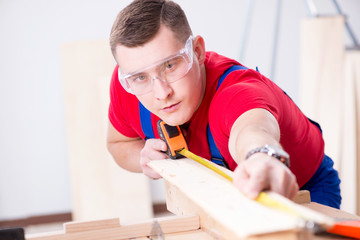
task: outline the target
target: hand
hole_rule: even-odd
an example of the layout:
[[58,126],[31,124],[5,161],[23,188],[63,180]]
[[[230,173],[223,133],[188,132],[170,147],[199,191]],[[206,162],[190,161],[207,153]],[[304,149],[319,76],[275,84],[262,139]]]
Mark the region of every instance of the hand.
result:
[[258,196],[261,191],[266,190],[270,190],[278,193],[290,199],[292,199],[296,194],[299,188],[296,179],[295,175],[282,163],[278,160],[265,154],[261,153],[258,153],[253,155],[248,159],[239,164],[234,173],[234,179],[233,183],[238,189],[250,198],[254,199]]
[[163,140],[159,139],[148,139],[145,143],[144,147],[140,152],[140,165],[144,174],[149,177],[153,179],[157,179],[161,178],[161,176],[147,165],[150,161],[154,160],[165,159],[169,158],[168,155],[160,151],[165,151],[167,150],[167,146],[165,142]]

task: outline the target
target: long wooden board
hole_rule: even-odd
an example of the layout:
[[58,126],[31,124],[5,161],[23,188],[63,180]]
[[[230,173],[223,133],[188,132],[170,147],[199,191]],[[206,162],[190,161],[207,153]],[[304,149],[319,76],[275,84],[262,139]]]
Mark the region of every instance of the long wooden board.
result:
[[[244,239],[265,234],[282,233],[288,237],[291,235],[296,239],[303,230],[299,227],[304,221],[277,210],[266,207],[254,201],[247,198],[227,180],[219,175],[192,160],[188,159],[172,160],[169,159],[165,160],[152,161],[149,166],[159,173],[165,180],[167,197],[168,210],[178,215],[194,214],[200,216],[201,227],[224,239]],[[268,193],[273,197],[285,204],[295,208],[302,212],[309,219],[314,220],[325,227],[333,225],[333,219],[304,207],[301,206],[275,193]]]

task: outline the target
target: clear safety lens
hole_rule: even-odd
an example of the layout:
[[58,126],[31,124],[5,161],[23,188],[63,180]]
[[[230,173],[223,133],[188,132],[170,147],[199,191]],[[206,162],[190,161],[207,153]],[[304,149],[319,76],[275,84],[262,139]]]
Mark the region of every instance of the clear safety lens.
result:
[[182,78],[188,73],[191,68],[193,63],[193,59],[192,36],[190,36],[186,43],[184,48],[180,50],[177,54],[173,55],[166,59],[164,59],[150,66],[129,74],[121,74],[120,69],[119,70],[119,78],[120,82],[126,91],[130,93],[138,95],[147,93],[151,91],[153,87],[153,83],[154,79],[159,79],[165,82],[171,83],[176,81]]

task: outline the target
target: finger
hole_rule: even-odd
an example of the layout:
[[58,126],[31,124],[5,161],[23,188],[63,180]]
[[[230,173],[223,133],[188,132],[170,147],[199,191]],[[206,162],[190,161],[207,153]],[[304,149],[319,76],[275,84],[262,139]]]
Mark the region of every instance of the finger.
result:
[[242,192],[244,191],[244,187],[245,187],[247,183],[249,178],[249,174],[246,171],[243,165],[241,163],[235,170],[234,172],[233,183],[235,186],[236,187]]
[[144,173],[144,169],[149,168],[148,165],[149,162],[153,160],[157,160],[166,159],[169,157],[164,153],[155,151],[153,151],[148,154],[148,155],[145,156],[141,155],[140,160],[140,165]]
[[288,198],[291,199],[295,196],[298,190],[298,186],[296,181],[296,177],[291,173],[290,173],[287,178],[285,182],[286,182],[286,186],[283,188],[287,190],[286,191],[283,195]]
[[145,144],[145,148],[149,148],[154,149],[160,151],[165,151],[167,150],[167,146],[165,142],[163,140],[159,139],[148,139]]
[[157,160],[166,159],[170,157],[165,153],[157,151],[152,151],[148,153],[147,157],[149,160],[149,161],[153,160]]
[[260,192],[269,188],[268,176],[268,172],[266,168],[266,165],[261,165],[247,164],[246,166],[249,177],[243,191],[245,195],[250,198],[254,199],[258,196]]
[[[165,149],[165,152],[167,148],[165,143],[160,140],[160,142],[156,141],[156,142],[148,140],[145,145],[143,149],[140,152],[140,157],[146,159],[163,159],[168,158],[166,154],[161,150]],[[164,145],[162,145],[163,143]],[[165,145],[165,147],[163,146]]]
[[269,178],[271,179],[270,184],[270,190],[271,190],[282,195],[286,197],[287,196],[292,184],[291,179],[288,173],[283,169],[278,167],[279,168],[275,168],[273,173],[272,174],[273,177]]
[[268,189],[269,188],[268,177],[266,173],[261,174],[260,172],[256,172],[256,174],[252,174],[251,179],[250,177],[249,181],[244,190],[245,193],[249,198],[254,199],[263,191]]
[[271,190],[280,194],[290,199],[294,196],[298,190],[298,187],[295,176],[288,168],[281,164],[279,167],[275,168],[274,169],[273,175],[270,188]]
[[289,199],[293,199],[296,195],[299,190],[299,187],[297,183],[296,178],[295,179],[295,180],[293,184],[292,185],[289,196],[288,197]]
[[150,178],[156,180],[162,178],[162,176],[149,167],[145,167],[143,170],[143,173]]
[[161,176],[151,168],[147,165],[150,161],[152,161],[151,159],[147,158],[141,158],[140,161],[140,165],[144,174],[149,177],[153,179],[157,179],[161,178]]

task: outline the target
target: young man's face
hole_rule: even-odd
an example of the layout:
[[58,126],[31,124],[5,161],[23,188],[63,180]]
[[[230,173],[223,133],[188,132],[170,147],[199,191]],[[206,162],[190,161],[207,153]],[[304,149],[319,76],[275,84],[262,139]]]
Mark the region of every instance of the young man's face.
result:
[[[165,74],[160,74],[166,70],[159,70],[162,66],[149,67],[168,57],[178,53],[184,47],[184,43],[180,43],[173,35],[169,28],[162,26],[154,39],[140,47],[130,48],[119,45],[116,49],[116,59],[120,67],[121,73],[125,74],[132,73],[136,73],[133,77],[135,85],[147,76],[152,81],[152,87],[144,93],[136,94],[140,102],[149,110],[170,125],[180,125],[185,123],[190,120],[192,116],[199,106],[203,98],[205,92],[206,82],[205,69],[203,64],[205,53],[204,44],[202,40],[198,42],[198,38],[190,41],[194,44],[191,50],[193,54],[193,63],[188,65],[190,69],[184,76],[173,82],[169,83],[166,79],[172,79]],[[167,68],[171,69],[171,65],[167,65]]]

